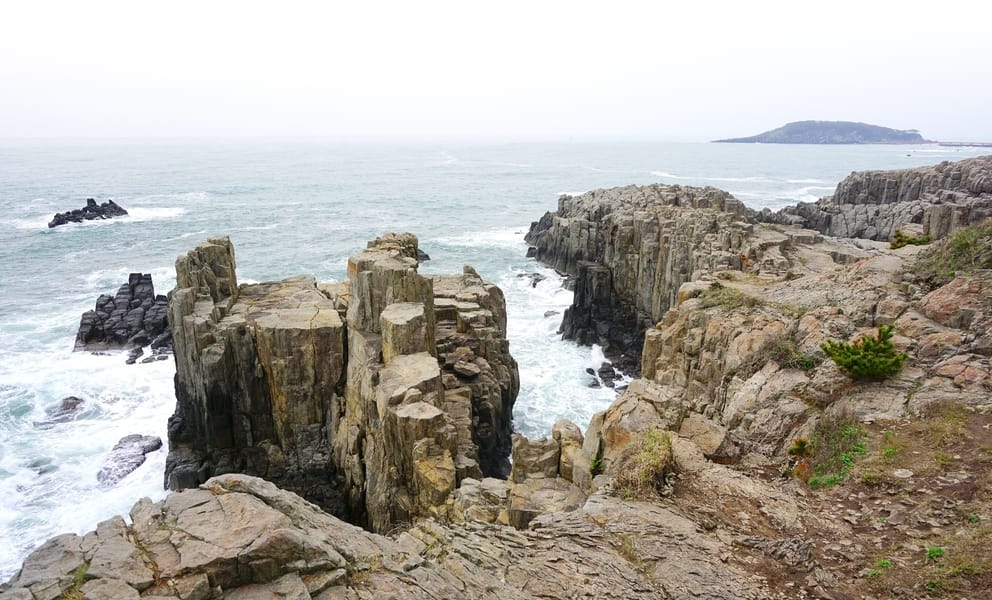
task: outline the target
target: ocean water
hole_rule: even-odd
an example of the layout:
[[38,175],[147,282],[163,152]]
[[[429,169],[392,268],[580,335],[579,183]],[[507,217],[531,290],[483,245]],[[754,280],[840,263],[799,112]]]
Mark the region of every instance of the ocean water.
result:
[[[716,186],[730,191],[752,208],[778,207],[827,195],[853,170],[910,167],[982,154],[981,149],[920,146],[780,146],[633,142],[496,144],[443,142],[358,143],[313,139],[249,139],[245,140],[0,141],[0,467],[0,582],[11,576],[31,549],[55,533],[88,531],[100,520],[126,512],[139,497],[161,498],[165,449],[151,454],[145,464],[114,487],[100,488],[95,476],[115,441],[131,432],[165,437],[166,420],[174,408],[172,361],[125,366],[123,356],[71,352],[80,314],[92,307],[99,293],[113,293],[130,272],[152,272],[157,292],[166,293],[174,284],[173,259],[210,236],[227,233],[235,243],[239,280],[246,283],[309,273],[326,282],[344,279],[347,258],[384,231],[413,231],[432,258],[422,273],[454,273],[467,263],[506,291],[511,349],[520,364],[522,385],[515,411],[515,429],[533,438],[548,434],[555,419],[568,418],[583,426],[615,397],[610,389],[592,389],[585,369],[602,363],[601,350],[562,342],[555,332],[571,297],[555,273],[526,258],[523,236],[531,222],[555,207],[558,195],[620,185],[656,182]],[[87,198],[114,199],[131,213],[129,217],[46,229],[53,213],[81,207]],[[84,408],[69,422],[51,422],[51,412],[70,394],[85,399]],[[547,278],[533,287],[525,274],[540,273]]]

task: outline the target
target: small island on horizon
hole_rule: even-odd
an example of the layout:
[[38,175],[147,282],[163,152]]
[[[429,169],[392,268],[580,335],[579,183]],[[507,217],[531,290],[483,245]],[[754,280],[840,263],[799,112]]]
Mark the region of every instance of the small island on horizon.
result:
[[842,121],[820,121],[810,120],[789,123],[781,127],[753,136],[748,137],[714,140],[715,143],[768,143],[791,144],[922,144],[935,142],[923,138],[918,129],[900,130],[858,122]]

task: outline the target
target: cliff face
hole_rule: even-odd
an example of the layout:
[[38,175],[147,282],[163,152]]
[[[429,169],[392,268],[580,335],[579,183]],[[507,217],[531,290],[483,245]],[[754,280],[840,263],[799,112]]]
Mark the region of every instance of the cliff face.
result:
[[577,197],[562,196],[556,213],[548,213],[532,225],[525,239],[536,249],[530,254],[557,270],[575,277],[575,297],[572,306],[565,313],[561,328],[565,337],[586,344],[599,343],[623,371],[637,372],[644,330],[662,317],[675,301],[675,294],[681,284],[694,278],[694,273],[718,269],[739,269],[746,258],[745,243],[753,228],[747,223],[751,211],[727,192],[711,188],[653,185],[597,190]]
[[233,249],[226,237],[211,240],[177,260],[177,286],[170,298],[170,321],[175,335],[177,409],[170,421],[166,484],[171,489],[193,488],[215,474],[238,472],[261,476],[379,531],[427,513],[465,476],[506,476],[512,406],[519,386],[518,372],[505,338],[505,305],[501,292],[467,268],[463,276],[429,279],[417,274],[417,240],[406,233],[377,239],[362,253],[349,259],[347,284],[317,286],[311,277],[296,277],[277,282],[237,286]]
[[777,213],[763,212],[758,215],[763,221],[804,226],[831,236],[889,240],[896,229],[919,231],[936,239],[944,237],[954,230],[992,216],[992,155],[955,162],[943,162],[935,166],[891,171],[866,171],[853,173],[839,184],[833,196],[811,203],[800,203]]

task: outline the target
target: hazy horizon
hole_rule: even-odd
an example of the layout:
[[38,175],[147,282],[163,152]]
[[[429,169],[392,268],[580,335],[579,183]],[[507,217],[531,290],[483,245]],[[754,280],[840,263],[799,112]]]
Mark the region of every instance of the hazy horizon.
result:
[[650,3],[507,2],[491,7],[459,2],[272,5],[252,2],[171,3],[167,5],[121,2],[6,3],[0,9],[0,78],[6,90],[0,97],[0,137],[41,139],[305,137],[353,140],[484,140],[511,141],[616,140],[703,141],[752,135],[800,120],[858,121],[898,129],[918,129],[926,139],[946,141],[992,141],[992,87],[983,19],[969,2],[950,0],[935,10],[892,2],[837,2],[819,8],[784,2],[709,2],[677,7]]

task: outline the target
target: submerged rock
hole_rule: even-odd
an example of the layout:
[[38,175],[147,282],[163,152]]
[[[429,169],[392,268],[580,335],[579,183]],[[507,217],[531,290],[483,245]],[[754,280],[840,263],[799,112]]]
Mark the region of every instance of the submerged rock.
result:
[[128,215],[127,211],[118,205],[112,199],[106,202],[98,205],[94,198],[89,198],[86,205],[83,208],[56,214],[48,224],[49,229],[72,222],[81,222],[85,220],[91,220],[106,219]]

